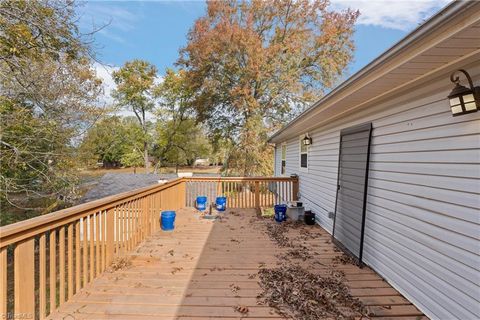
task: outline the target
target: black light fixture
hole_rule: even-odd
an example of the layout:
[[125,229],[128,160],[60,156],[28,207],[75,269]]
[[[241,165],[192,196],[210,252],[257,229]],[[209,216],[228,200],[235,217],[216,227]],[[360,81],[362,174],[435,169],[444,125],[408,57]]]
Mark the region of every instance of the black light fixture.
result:
[[312,143],[312,138],[306,135],[305,136],[302,141],[304,142],[302,143],[306,146],[310,146]]
[[[478,111],[480,108],[480,87],[474,87],[473,82],[469,74],[463,69],[458,70],[453,72],[450,77],[451,82],[455,83],[455,87],[451,92],[448,97],[450,104],[451,111],[453,116],[461,115]],[[469,84],[470,88],[460,85],[460,79],[458,75],[455,75],[459,72],[464,74]]]

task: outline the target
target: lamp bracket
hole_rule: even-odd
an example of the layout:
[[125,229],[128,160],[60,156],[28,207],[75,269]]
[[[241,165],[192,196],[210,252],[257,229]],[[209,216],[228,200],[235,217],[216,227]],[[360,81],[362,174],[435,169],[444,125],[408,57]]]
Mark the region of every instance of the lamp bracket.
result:
[[471,90],[475,93],[476,89],[473,84],[473,82],[468,72],[463,69],[459,69],[455,71],[450,75],[450,79],[452,83],[459,84],[460,80],[460,78],[457,73],[463,73],[467,80],[469,84]]

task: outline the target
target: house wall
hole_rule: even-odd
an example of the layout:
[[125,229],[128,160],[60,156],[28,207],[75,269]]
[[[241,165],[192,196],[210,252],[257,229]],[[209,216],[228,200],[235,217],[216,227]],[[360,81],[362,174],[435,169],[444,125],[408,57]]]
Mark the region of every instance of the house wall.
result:
[[[310,132],[314,142],[309,151],[309,164],[308,173],[299,169],[299,137],[287,141],[287,174],[298,173],[300,181],[300,198],[307,208],[315,212],[319,224],[331,233],[333,222],[327,215],[335,209],[340,130],[358,124],[371,121],[373,126],[363,258],[365,263],[375,270],[430,317],[438,319],[477,319],[480,311],[480,112],[452,118],[446,98],[452,87],[446,75],[437,81],[382,104],[372,106]],[[469,70],[478,84],[480,80],[480,69],[478,65]],[[279,142],[277,155],[281,147]]]

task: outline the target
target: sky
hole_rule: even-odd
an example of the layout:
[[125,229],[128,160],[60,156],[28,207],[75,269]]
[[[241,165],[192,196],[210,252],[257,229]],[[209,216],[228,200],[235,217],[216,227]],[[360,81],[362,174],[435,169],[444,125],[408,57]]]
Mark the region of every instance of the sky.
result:
[[[173,68],[180,48],[186,45],[188,31],[196,19],[205,14],[206,5],[204,1],[170,1],[88,1],[78,8],[80,29],[84,33],[102,27],[95,35],[95,47],[98,59],[101,63],[96,63],[97,74],[104,80],[106,101],[114,84],[109,74],[127,61],[137,58],[146,60],[156,65],[160,76],[164,73],[166,68]],[[331,0],[331,7],[337,9],[351,8],[360,10],[360,16],[356,24],[354,39],[356,47],[353,60],[345,71],[345,76],[352,75],[370,62],[447,4],[450,0]]]

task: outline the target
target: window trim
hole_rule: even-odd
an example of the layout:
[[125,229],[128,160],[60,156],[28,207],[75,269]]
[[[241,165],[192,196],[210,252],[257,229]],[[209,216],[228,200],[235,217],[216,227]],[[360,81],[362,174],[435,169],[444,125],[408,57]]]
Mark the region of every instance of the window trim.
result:
[[[310,155],[309,157],[310,146],[306,146],[306,151],[304,152],[301,151],[302,147],[302,141],[305,136],[305,135],[310,136],[308,132],[305,133],[300,135],[299,138],[299,154],[298,152],[299,161],[298,166],[300,171],[304,172],[308,172],[309,170],[309,165]],[[307,167],[302,167],[301,162],[301,158],[302,154],[306,154],[307,156]]]
[[[280,168],[280,175],[285,176],[286,174],[286,158],[287,148],[287,144],[288,143],[284,142],[281,144],[280,151],[281,155]],[[284,154],[283,153],[283,148],[285,148],[285,158],[283,158]],[[283,166],[283,162],[285,162],[285,166]],[[284,169],[284,170],[281,169],[285,168]]]

